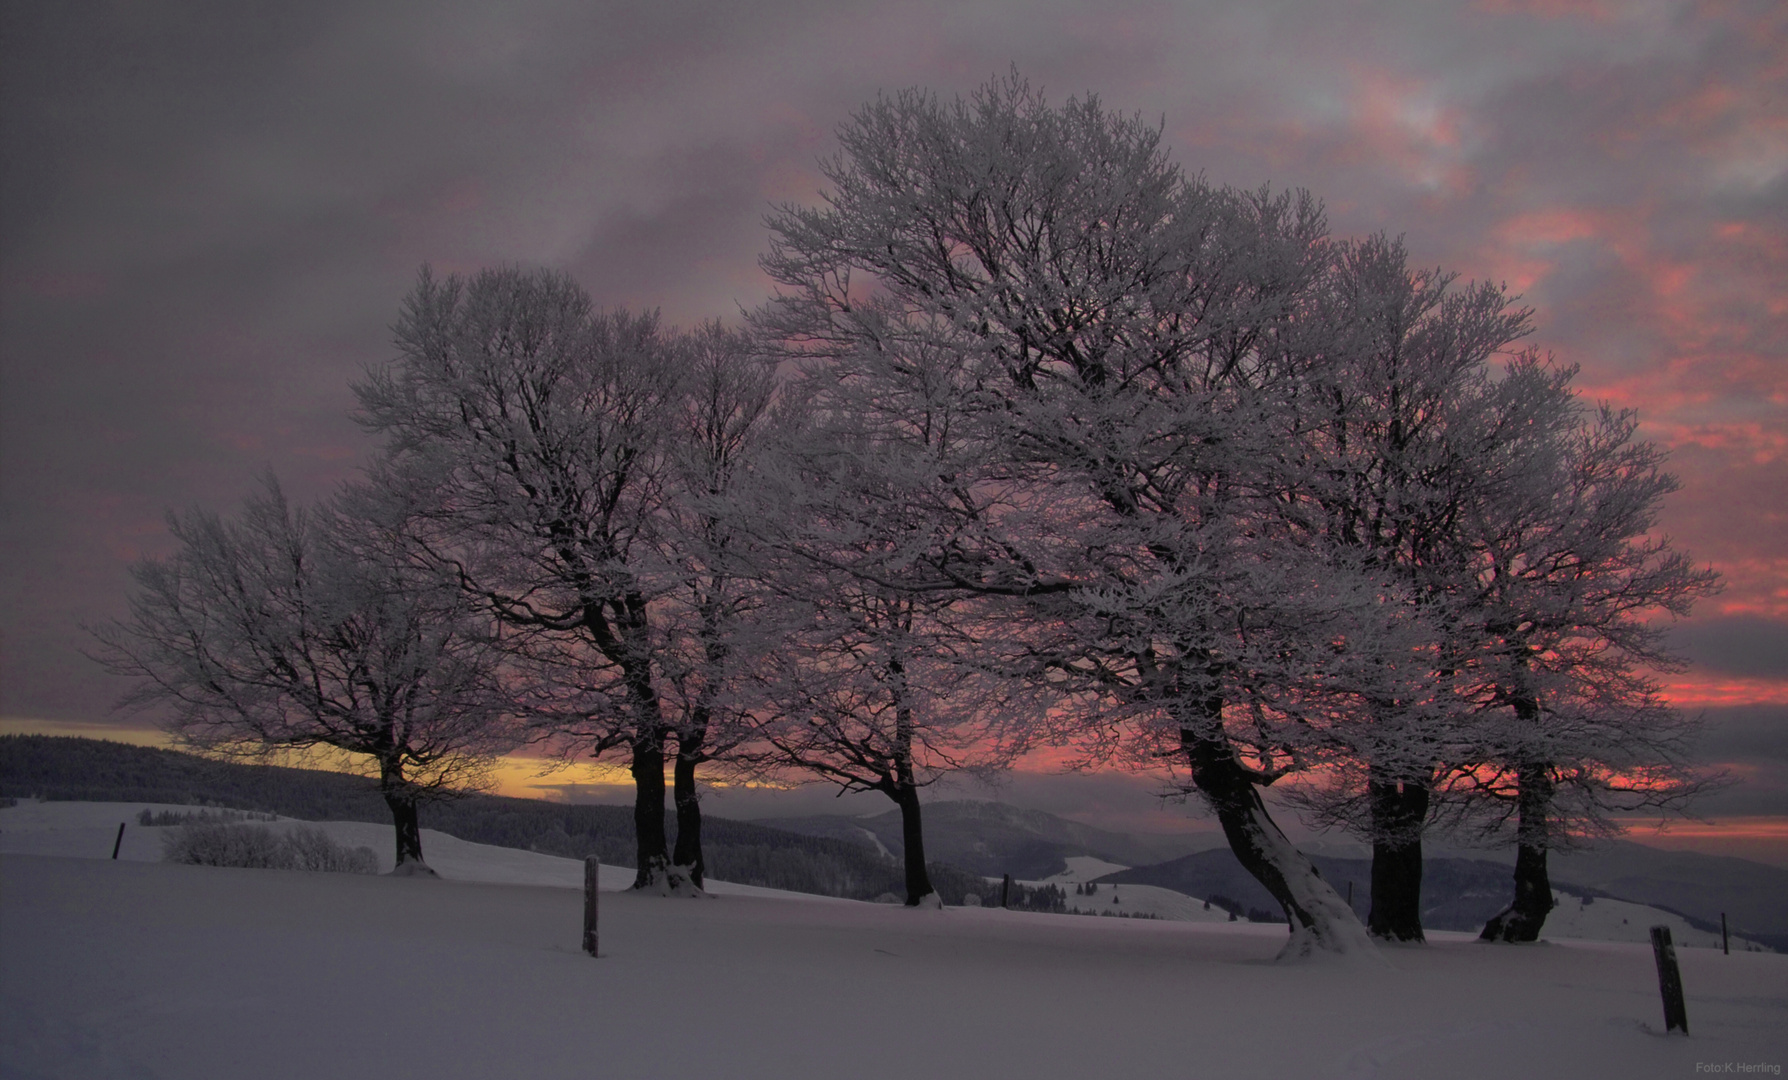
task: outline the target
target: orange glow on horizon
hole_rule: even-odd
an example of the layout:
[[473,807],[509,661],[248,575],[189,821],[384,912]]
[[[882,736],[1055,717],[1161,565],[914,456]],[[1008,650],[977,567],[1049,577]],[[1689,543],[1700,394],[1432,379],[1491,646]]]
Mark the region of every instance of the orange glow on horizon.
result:
[[37,735],[88,738],[165,749],[173,749],[173,741],[165,732],[151,727],[111,725],[84,721],[51,720],[23,717],[0,717],[0,735]]

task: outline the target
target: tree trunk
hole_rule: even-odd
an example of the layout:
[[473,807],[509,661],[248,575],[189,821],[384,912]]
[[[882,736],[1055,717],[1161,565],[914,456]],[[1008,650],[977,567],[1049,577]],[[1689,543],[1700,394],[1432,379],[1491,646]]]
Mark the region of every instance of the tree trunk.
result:
[[[637,864],[634,889],[666,888],[670,883],[665,824],[664,742],[666,735],[660,702],[652,683],[649,655],[646,650],[629,648],[612,655],[621,668],[622,676],[634,715],[630,769],[636,788],[634,815]],[[628,596],[626,606],[632,620],[627,629],[642,637],[646,628],[644,601],[637,596]]]
[[1282,959],[1311,956],[1317,953],[1375,955],[1375,947],[1353,911],[1273,822],[1260,797],[1255,779],[1239,760],[1232,744],[1220,731],[1213,737],[1182,727],[1181,739],[1195,786],[1214,811],[1235,856],[1281,905],[1289,921],[1291,939],[1278,956]]
[[1489,921],[1479,937],[1484,941],[1529,942],[1537,940],[1554,902],[1548,873],[1549,817],[1553,788],[1551,772],[1547,765],[1532,763],[1517,768],[1518,792],[1517,858],[1514,875],[1515,894],[1513,903]]
[[673,766],[673,801],[676,815],[677,833],[672,860],[674,873],[685,876],[698,890],[704,886],[705,865],[703,860],[701,831],[702,821],[695,771],[703,756],[701,737],[692,735],[687,739],[680,737],[678,751]]
[[415,793],[405,779],[401,761],[380,761],[380,792],[392,816],[395,836],[395,857],[393,873],[401,875],[409,873],[428,871],[421,849],[419,815]]
[[1371,902],[1367,927],[1373,936],[1392,941],[1425,942],[1421,918],[1421,890],[1423,871],[1422,833],[1430,800],[1430,790],[1424,781],[1371,780],[1368,785],[1374,839],[1371,872]]
[[889,659],[890,685],[896,707],[896,727],[894,743],[894,774],[889,794],[901,809],[907,896],[906,906],[920,907],[934,892],[926,866],[917,779],[912,753],[912,746],[915,724],[907,693],[904,661],[896,651]]
[[891,795],[901,810],[906,892],[905,906],[919,906],[923,900],[934,892],[926,865],[918,788],[910,782],[896,781]]
[[421,848],[418,809],[414,800],[398,793],[386,792],[384,798],[392,815],[395,829],[396,853],[394,873],[404,869],[407,864],[425,865]]
[[662,887],[668,880],[668,863],[665,824],[663,757],[662,736],[654,730],[636,736],[633,742],[630,770],[636,786],[634,817],[637,853],[636,889]]

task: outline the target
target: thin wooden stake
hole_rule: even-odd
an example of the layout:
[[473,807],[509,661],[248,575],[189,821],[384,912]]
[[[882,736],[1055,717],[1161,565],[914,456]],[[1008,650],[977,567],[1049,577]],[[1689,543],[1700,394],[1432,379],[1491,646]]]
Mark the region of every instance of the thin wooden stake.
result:
[[592,957],[598,956],[598,894],[600,870],[600,862],[598,856],[587,856],[585,863],[583,950]]
[[1001,907],[1006,909],[1009,905],[1010,891],[1012,883],[1012,879],[1009,873],[1003,876],[1001,899]]
[[1721,917],[1722,948],[1723,954],[1729,955],[1729,938],[1726,913],[1722,912]]
[[1667,1031],[1681,1029],[1684,1034],[1689,1034],[1680,973],[1674,950],[1671,933],[1669,926],[1659,925],[1650,928],[1650,935],[1659,976],[1661,993]]
[[120,851],[122,839],[127,823],[121,822],[119,826],[112,854],[112,860],[118,860]]
[[1353,907],[1353,881],[1349,880],[1347,883],[1347,902],[1351,910]]

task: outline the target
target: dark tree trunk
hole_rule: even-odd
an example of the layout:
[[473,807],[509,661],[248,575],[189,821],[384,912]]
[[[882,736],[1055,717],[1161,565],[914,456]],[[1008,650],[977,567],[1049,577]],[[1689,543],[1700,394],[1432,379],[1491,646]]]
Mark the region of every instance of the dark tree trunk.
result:
[[1521,766],[1517,773],[1519,788],[1518,794],[1517,857],[1514,875],[1515,894],[1513,903],[1489,921],[1479,937],[1484,941],[1531,942],[1537,940],[1554,902],[1548,873],[1549,819],[1553,790],[1551,771],[1546,765],[1535,763]]
[[661,735],[655,730],[636,737],[633,743],[630,770],[636,786],[634,817],[637,853],[636,889],[657,887],[666,881],[668,866],[664,801],[665,789],[663,769],[664,761]]
[[1282,955],[1298,955],[1318,951],[1333,953],[1371,953],[1370,939],[1347,903],[1320,876],[1311,862],[1301,854],[1271,819],[1260,796],[1255,777],[1243,766],[1227,737],[1220,732],[1210,737],[1190,729],[1181,729],[1181,738],[1196,788],[1211,806],[1237,859],[1282,906],[1290,925],[1293,940]]
[[702,818],[695,773],[697,765],[704,759],[699,735],[684,739],[680,738],[678,752],[673,765],[673,800],[676,816],[677,834],[671,863],[687,875],[697,889],[704,887],[705,868],[702,851]]
[[[636,788],[634,814],[637,868],[634,889],[663,887],[669,880],[669,863],[665,821],[664,745],[666,734],[659,699],[653,686],[648,653],[630,646],[612,645],[604,649],[621,667],[623,680],[634,715],[630,769]],[[627,616],[622,642],[642,639],[646,629],[646,610],[643,598],[630,594],[623,606]]]
[[402,761],[394,760],[380,760],[380,792],[392,816],[395,836],[395,852],[394,873],[404,873],[413,868],[427,869],[421,850],[419,818],[416,794],[405,779]]
[[907,906],[919,906],[934,892],[926,865],[917,778],[912,751],[915,722],[907,697],[904,661],[896,652],[889,659],[890,683],[896,705],[896,726],[893,758],[894,774],[885,790],[900,808],[902,817]]
[[[695,769],[707,759],[707,737],[713,714],[710,700],[703,697],[692,707],[686,725],[678,729],[678,751],[673,767],[673,800],[677,824],[677,834],[671,863],[699,890],[705,886],[705,863],[702,847],[702,817]],[[720,672],[727,660],[728,650],[718,628],[719,618],[713,603],[705,603],[702,610],[704,657],[711,674]]]
[[901,810],[906,892],[905,906],[918,906],[924,898],[934,892],[926,865],[918,788],[910,782],[904,783],[896,782],[890,794]]
[[392,815],[395,829],[396,852],[395,869],[400,871],[408,864],[425,865],[421,848],[418,807],[413,799],[402,793],[387,791],[383,796]]
[[1371,872],[1371,902],[1367,927],[1373,936],[1394,941],[1425,942],[1421,918],[1421,890],[1423,871],[1422,832],[1431,798],[1428,785],[1421,781],[1368,781],[1374,839]]

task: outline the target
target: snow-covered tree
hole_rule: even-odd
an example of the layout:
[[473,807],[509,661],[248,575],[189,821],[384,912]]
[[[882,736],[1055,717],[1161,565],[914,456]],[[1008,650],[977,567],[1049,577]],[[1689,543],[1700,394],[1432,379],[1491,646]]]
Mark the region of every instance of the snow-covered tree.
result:
[[1664,450],[1637,438],[1637,418],[1632,412],[1582,411],[1569,387],[1574,369],[1554,369],[1530,356],[1512,366],[1500,388],[1532,421],[1504,445],[1507,455],[1524,458],[1527,483],[1473,508],[1466,525],[1475,542],[1476,575],[1461,633],[1475,646],[1471,675],[1482,714],[1473,736],[1481,757],[1457,778],[1459,792],[1489,797],[1494,821],[1513,821],[1517,853],[1514,902],[1483,930],[1486,940],[1534,941],[1552,904],[1546,853],[1555,846],[1610,830],[1612,811],[1677,807],[1711,781],[1692,761],[1695,724],[1663,701],[1654,674],[1679,669],[1681,661],[1664,646],[1665,616],[1686,616],[1694,601],[1718,590],[1718,577],[1654,533],[1661,501],[1679,485],[1663,468]]
[[757,359],[751,336],[711,322],[678,339],[685,375],[675,409],[664,420],[672,428],[662,529],[673,583],[661,606],[666,640],[658,658],[677,747],[673,768],[673,798],[678,826],[673,865],[687,867],[696,886],[704,882],[697,768],[729,753],[749,736],[748,703],[757,667],[775,643],[775,615],[765,610],[771,598],[751,578],[756,569],[749,526],[735,514],[742,491],[754,481],[765,446],[777,386],[773,370]]
[[1299,788],[1300,803],[1373,841],[1372,931],[1398,940],[1420,939],[1420,838],[1431,813],[1450,821],[1485,813],[1493,823],[1515,820],[1518,845],[1518,904],[1495,923],[1492,935],[1531,940],[1551,903],[1544,870],[1547,845],[1606,828],[1611,807],[1676,806],[1700,786],[1687,758],[1693,726],[1666,708],[1641,670],[1669,670],[1651,616],[1684,611],[1714,580],[1662,541],[1646,540],[1660,498],[1674,487],[1655,447],[1634,442],[1631,415],[1587,419],[1569,385],[1573,372],[1523,352],[1499,372],[1488,361],[1526,330],[1527,313],[1489,285],[1454,290],[1445,274],[1408,272],[1400,245],[1375,238],[1336,247],[1337,259],[1313,345],[1328,354],[1306,403],[1323,532],[1331,548],[1380,584],[1377,626],[1347,638],[1332,688],[1353,699],[1352,717],[1330,729],[1327,785]]
[[1454,685],[1460,667],[1449,606],[1474,564],[1469,546],[1459,543],[1461,515],[1511,478],[1495,474],[1512,417],[1497,412],[1490,361],[1528,331],[1528,311],[1513,306],[1502,289],[1482,284],[1457,288],[1453,274],[1410,270],[1402,244],[1380,236],[1333,246],[1333,261],[1304,342],[1323,362],[1311,365],[1311,386],[1301,397],[1315,481],[1308,489],[1322,543],[1349,568],[1375,582],[1377,601],[1363,613],[1371,624],[1345,637],[1346,674],[1329,685],[1350,699],[1352,715],[1332,731],[1329,784],[1299,789],[1301,803],[1365,836],[1373,846],[1370,931],[1391,940],[1421,940],[1422,838],[1435,785],[1457,761],[1471,706]]
[[[1296,530],[1273,510],[1290,484],[1300,354],[1287,346],[1327,262],[1322,211],[1306,196],[1220,190],[1185,176],[1168,161],[1156,128],[1107,112],[1091,96],[1054,108],[1015,75],[948,104],[915,90],[871,103],[840,130],[841,154],[822,166],[831,187],[823,207],[780,209],[764,266],[781,290],[756,321],[794,351],[844,364],[873,353],[890,326],[960,358],[985,441],[1010,468],[982,481],[1014,515],[954,513],[951,539],[928,564],[956,589],[1030,599],[1039,640],[1032,654],[1065,687],[1101,697],[1141,745],[1171,740],[1193,788],[1215,813],[1239,859],[1285,907],[1293,932],[1291,951],[1371,949],[1357,918],[1270,819],[1258,790],[1295,764],[1300,725],[1287,695],[1262,705],[1270,687],[1292,681],[1284,670],[1313,664],[1325,610],[1348,590],[1327,590],[1287,536]],[[1050,529],[1007,527],[1051,518]]]
[[244,756],[328,748],[371,763],[394,822],[397,872],[424,872],[418,804],[481,785],[492,759],[518,743],[488,621],[472,610],[455,583],[420,573],[402,556],[405,523],[350,511],[370,506],[355,498],[295,510],[270,476],[264,493],[247,500],[239,514],[228,519],[197,509],[168,518],[178,549],[171,557],[136,563],[130,617],[96,628],[97,658],[116,672],[143,680],[125,704],[167,710],[166,727],[183,744],[204,751]]
[[985,492],[974,493],[975,449],[961,440],[960,396],[949,354],[904,351],[905,343],[885,336],[881,348],[849,365],[815,365],[786,389],[796,406],[784,410],[776,455],[749,496],[748,520],[756,536],[758,587],[780,632],[762,661],[753,765],[766,772],[816,776],[846,791],[880,791],[896,803],[902,818],[907,905],[921,905],[934,894],[926,864],[919,790],[952,772],[987,772],[1009,763],[1022,747],[1023,724],[1044,707],[1024,682],[999,669],[1002,601],[960,588],[939,574],[956,522],[986,512]]
[[676,724],[665,712],[659,665],[667,639],[654,614],[676,579],[661,536],[679,410],[683,407],[684,369],[680,352],[653,315],[596,311],[584,290],[562,274],[502,269],[438,280],[424,270],[396,325],[399,355],[356,386],[365,426],[387,440],[374,482],[410,506],[417,550],[505,625],[535,667],[535,710],[553,729],[574,734],[595,754],[624,748],[636,787],[637,887],[662,886],[689,873],[671,874],[664,820],[664,752]]
[[[888,407],[922,423],[926,371],[946,370],[964,453],[897,488],[907,520],[931,523],[885,553],[878,583],[915,595],[1015,598],[1026,606],[1023,660],[1071,705],[1045,714],[1054,734],[1075,740],[1088,760],[1176,761],[1188,787],[1214,812],[1239,860],[1286,909],[1295,952],[1369,950],[1365,929],[1270,819],[1260,790],[1316,766],[1359,783],[1358,824],[1383,845],[1383,933],[1419,936],[1419,835],[1433,796],[1468,806],[1467,790],[1512,792],[1522,766],[1543,760],[1550,785],[1527,785],[1556,814],[1565,773],[1588,807],[1620,787],[1641,802],[1680,796],[1680,743],[1638,667],[1665,661],[1639,612],[1680,609],[1707,581],[1663,547],[1642,539],[1660,494],[1656,458],[1592,448],[1631,442],[1616,421],[1574,427],[1575,404],[1547,389],[1544,364],[1529,355],[1498,375],[1486,362],[1525,332],[1527,316],[1498,289],[1407,269],[1401,248],[1381,238],[1336,246],[1308,195],[1219,189],[1185,176],[1166,159],[1158,128],[1108,113],[1091,97],[1052,107],[1016,75],[949,103],[917,90],[875,100],[842,127],[822,206],[779,208],[764,266],[780,290],[753,321],[790,356],[833,367],[841,381],[884,372]],[[1642,751],[1646,783],[1604,767],[1590,718]],[[1575,754],[1509,734],[1550,708],[1580,740]],[[1550,707],[1523,689],[1543,667]]]

